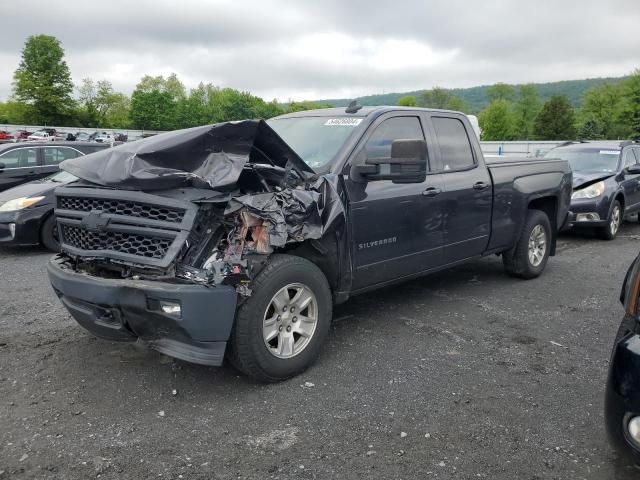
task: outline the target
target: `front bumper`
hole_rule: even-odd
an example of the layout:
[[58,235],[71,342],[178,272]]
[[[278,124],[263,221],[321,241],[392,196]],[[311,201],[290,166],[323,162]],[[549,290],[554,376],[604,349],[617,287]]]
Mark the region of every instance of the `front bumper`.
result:
[[[193,363],[217,366],[222,364],[226,347],[235,317],[236,291],[232,286],[223,285],[212,287],[201,285],[186,285],[155,281],[124,279],[107,279],[76,272],[64,264],[64,260],[57,257],[50,261],[47,268],[50,281],[55,292],[77,322],[96,336],[117,341],[138,341],[164,354]],[[179,316],[164,313],[159,306],[160,301],[168,301],[181,304],[181,312]]]
[[45,217],[53,212],[53,205],[42,205],[21,210],[9,212],[0,212],[0,245],[34,245],[39,243],[40,239],[40,228],[42,221]]
[[636,464],[640,466],[640,446],[632,441],[627,430],[627,425],[630,419],[640,414],[640,335],[631,332],[614,346],[610,364],[605,396],[605,422],[610,441],[617,450]]
[[604,197],[593,199],[583,199],[571,200],[570,209],[568,220],[568,226],[577,227],[597,227],[609,225],[608,224],[610,202]]

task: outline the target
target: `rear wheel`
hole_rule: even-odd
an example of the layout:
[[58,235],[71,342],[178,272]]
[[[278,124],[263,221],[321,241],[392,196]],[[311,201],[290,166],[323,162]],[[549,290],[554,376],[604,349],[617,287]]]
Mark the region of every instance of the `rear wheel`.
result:
[[287,255],[273,255],[268,263],[251,284],[252,293],[238,309],[230,344],[229,358],[236,368],[247,375],[264,382],[275,382],[289,378],[302,372],[315,361],[328,332],[332,313],[332,298],[327,280],[318,267],[306,259]]
[[529,210],[522,233],[515,246],[508,251],[503,253],[503,264],[506,271],[509,275],[521,278],[528,279],[534,278],[540,275],[544,269],[549,257],[551,242],[551,226],[547,215],[543,212],[539,210]]
[[615,200],[608,220],[608,224],[604,227],[600,227],[598,231],[600,237],[605,240],[611,240],[615,239],[621,225],[623,217],[623,210],[619,201]]
[[40,240],[42,245],[49,250],[56,253],[60,252],[60,245],[58,237],[57,225],[55,217],[53,214],[50,214],[43,223],[41,228],[40,235]]

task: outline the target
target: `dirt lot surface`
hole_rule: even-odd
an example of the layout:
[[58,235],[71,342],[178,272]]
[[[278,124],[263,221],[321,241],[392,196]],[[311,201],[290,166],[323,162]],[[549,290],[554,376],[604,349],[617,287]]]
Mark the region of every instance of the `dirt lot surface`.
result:
[[603,392],[610,348],[623,311],[617,299],[626,269],[640,249],[640,225],[628,223],[613,243],[572,234],[561,237],[558,256],[551,259],[542,278],[522,282],[504,276],[499,257],[485,258],[439,274],[355,298],[337,308],[330,338],[318,362],[302,376],[277,385],[258,385],[227,367],[214,369],[187,364],[135,346],[96,339],[75,324],[51,292],[44,268],[50,255],[39,248],[0,249],[0,478],[113,479],[163,478],[170,479],[335,479],[368,478],[391,479],[609,479],[632,478],[630,470],[618,463],[607,443],[603,425]]

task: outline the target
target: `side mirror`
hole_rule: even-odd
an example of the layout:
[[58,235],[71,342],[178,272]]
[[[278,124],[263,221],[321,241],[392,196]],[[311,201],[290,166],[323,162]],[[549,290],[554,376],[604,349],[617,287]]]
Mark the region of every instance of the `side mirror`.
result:
[[635,164],[626,168],[626,173],[631,174],[640,174],[640,164]]
[[427,155],[427,149],[426,142],[421,139],[400,139],[392,141],[391,150],[391,158],[366,158],[364,164],[354,166],[355,173],[363,178],[367,181],[386,180],[391,180],[395,183],[420,183],[424,181],[426,177]]

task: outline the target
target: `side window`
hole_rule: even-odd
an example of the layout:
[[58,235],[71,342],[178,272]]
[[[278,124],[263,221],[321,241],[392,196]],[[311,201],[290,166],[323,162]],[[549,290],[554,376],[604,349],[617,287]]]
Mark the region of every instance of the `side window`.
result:
[[65,160],[75,158],[80,155],[75,149],[62,147],[44,147],[44,165],[56,165]]
[[4,168],[20,168],[37,166],[37,153],[36,149],[30,148],[17,148],[4,153],[0,155],[0,163],[4,164]]
[[418,117],[393,117],[384,121],[378,125],[371,136],[367,141],[365,148],[366,154],[368,158],[389,158],[391,155],[391,145],[394,140],[403,139],[425,139]]
[[640,147],[634,147],[633,150],[634,153],[636,158],[636,163],[640,163]]
[[454,118],[432,117],[433,124],[441,154],[442,167],[445,172],[466,169],[473,167],[475,162],[469,138],[463,123],[459,120]]
[[623,168],[626,168],[637,163],[638,161],[635,156],[632,148],[628,148],[624,150],[623,163]]

